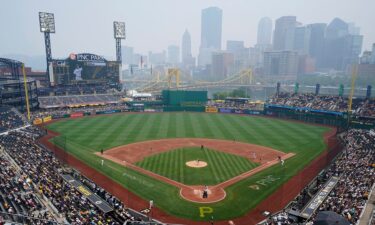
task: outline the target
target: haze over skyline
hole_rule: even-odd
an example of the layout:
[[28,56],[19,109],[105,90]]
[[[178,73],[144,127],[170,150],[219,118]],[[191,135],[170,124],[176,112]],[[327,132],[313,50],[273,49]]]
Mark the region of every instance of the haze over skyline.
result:
[[336,16],[347,22],[353,22],[361,28],[361,33],[364,37],[363,50],[369,50],[375,41],[375,31],[372,24],[375,19],[375,14],[371,13],[375,6],[375,1],[367,0],[354,1],[350,0],[310,0],[306,1],[296,0],[283,1],[281,5],[279,0],[236,0],[232,1],[216,0],[194,0],[184,1],[162,0],[154,1],[148,0],[128,1],[114,0],[108,1],[86,0],[49,1],[37,0],[33,1],[21,0],[4,0],[0,9],[0,55],[19,54],[32,56],[45,54],[43,34],[39,30],[38,11],[55,13],[56,33],[51,35],[53,58],[65,58],[71,53],[89,52],[115,59],[115,42],[113,36],[113,21],[124,21],[126,25],[126,31],[127,39],[122,41],[122,45],[134,47],[134,51],[145,54],[149,51],[158,52],[167,49],[168,45],[177,45],[181,47],[182,34],[187,29],[191,35],[192,47],[192,55],[197,56],[200,44],[201,16],[202,9],[212,6],[220,7],[223,11],[222,48],[226,49],[226,40],[244,40],[246,47],[256,45],[258,21],[263,17],[270,17],[273,22],[279,17],[289,15],[297,16],[297,20],[303,24],[318,23],[330,23]]

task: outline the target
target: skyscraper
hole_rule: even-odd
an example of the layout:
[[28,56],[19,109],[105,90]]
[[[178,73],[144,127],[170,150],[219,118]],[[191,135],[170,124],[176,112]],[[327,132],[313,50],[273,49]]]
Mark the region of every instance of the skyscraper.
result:
[[300,26],[295,28],[294,41],[294,50],[298,52],[301,55],[307,55],[309,52],[311,32],[311,30],[309,26]]
[[211,56],[213,51],[217,50],[221,50],[222,34],[222,9],[215,7],[210,7],[202,10],[201,19],[201,41],[199,59],[199,65],[206,65],[211,63]]
[[362,49],[363,35],[354,35],[350,33],[348,24],[339,18],[335,18],[327,27],[326,32],[325,44],[324,49],[324,59],[323,64],[324,68],[334,69],[341,71],[347,71],[349,64],[357,63]]
[[195,65],[195,59],[192,55],[191,50],[191,38],[190,34],[186,29],[185,31],[182,38],[182,49],[181,53],[182,63],[185,68],[190,69],[194,67]]
[[217,81],[225,79],[229,75],[230,69],[234,62],[234,57],[232,53],[221,51],[215,51],[217,52],[213,52],[212,56],[211,75],[211,81]]
[[263,45],[261,46],[267,45],[271,45],[272,33],[272,21],[271,19],[267,17],[262,17],[258,24],[257,43],[257,45]]
[[298,56],[297,52],[293,51],[270,51],[268,52],[264,52],[264,75],[269,76],[277,76],[277,77],[289,80],[295,80],[297,76],[298,66]]
[[227,46],[226,48],[227,52],[232,53],[234,58],[233,66],[232,71],[228,71],[234,73],[238,72],[248,66],[249,66],[249,48],[245,48],[244,46],[244,42],[242,41],[240,41],[228,40],[226,44]]
[[273,43],[273,49],[276,50],[293,50],[294,48],[294,43],[295,29],[297,24],[296,17],[294,16],[283,16],[276,20],[275,27]]
[[190,34],[186,29],[185,31],[182,38],[182,60],[183,62],[188,58],[192,56],[191,51],[191,38]]
[[148,54],[148,56],[150,64],[157,65],[161,65],[166,63],[166,52],[165,50],[161,52],[151,52],[151,50]]
[[134,64],[134,52],[133,47],[124,46],[123,45],[121,49],[122,51],[122,60],[123,64],[129,64],[127,65]]
[[226,49],[229,53],[230,52],[234,54],[237,54],[244,49],[244,43],[245,42],[241,41],[228,40],[226,45],[227,45]]
[[201,48],[212,48],[216,50],[221,50],[222,27],[222,11],[220,8],[214,7],[210,7],[202,10],[201,27]]
[[179,61],[179,47],[175,45],[172,45],[168,46],[168,63],[173,64],[175,65],[179,63],[180,59]]
[[339,18],[336,18],[332,20],[332,22],[327,26],[326,33],[326,38],[332,40],[341,38],[349,34],[349,27],[347,23]]
[[311,24],[307,25],[310,29],[310,33],[309,54],[311,57],[315,59],[315,63],[317,68],[321,68],[323,63],[324,49],[325,32],[327,25],[324,23],[314,23],[316,24]]

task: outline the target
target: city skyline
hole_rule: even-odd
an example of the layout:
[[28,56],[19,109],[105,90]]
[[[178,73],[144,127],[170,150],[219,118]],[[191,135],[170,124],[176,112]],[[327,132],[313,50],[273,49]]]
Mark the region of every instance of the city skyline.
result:
[[[208,7],[215,6],[223,10],[223,34],[221,43],[224,47],[227,40],[242,40],[247,47],[256,45],[258,21],[265,16],[275,21],[282,16],[291,15],[296,16],[298,21],[304,24],[319,23],[330,23],[336,16],[347,22],[353,22],[361,28],[361,32],[364,36],[363,50],[370,50],[375,38],[375,31],[371,30],[371,18],[375,16],[371,14],[371,5],[375,6],[374,2],[361,0],[351,4],[342,4],[342,1],[321,1],[321,5],[314,1],[304,2],[304,4],[291,0],[276,9],[270,9],[269,5],[277,1],[255,1],[251,3],[239,0],[229,3],[222,1],[194,1],[178,4],[168,0],[159,1],[155,8],[151,10],[150,1],[140,1],[131,4],[126,1],[95,2],[95,4],[88,4],[88,1],[73,2],[73,1],[46,3],[42,1],[36,1],[31,2],[20,0],[15,1],[6,1],[4,5],[0,10],[1,24],[2,29],[6,31],[0,37],[1,46],[0,55],[14,54],[33,55],[44,55],[43,35],[39,32],[38,11],[46,11],[55,13],[56,27],[56,34],[51,35],[53,56],[57,58],[66,57],[72,52],[88,52],[113,58],[115,53],[112,26],[112,22],[116,20],[126,22],[127,38],[122,44],[133,47],[135,51],[146,55],[149,51],[158,52],[166,49],[170,45],[181,45],[181,36],[186,28],[190,31],[193,56],[197,56],[200,44],[200,30],[201,10]],[[307,12],[319,9],[322,5],[326,6],[317,14]],[[93,12],[100,8],[103,13],[93,16]],[[175,12],[183,8],[185,13]],[[14,7],[20,9],[15,11],[9,10]],[[176,11],[168,10],[166,6],[170,7]],[[135,14],[131,9],[140,12]],[[335,8],[340,2],[340,8]]]

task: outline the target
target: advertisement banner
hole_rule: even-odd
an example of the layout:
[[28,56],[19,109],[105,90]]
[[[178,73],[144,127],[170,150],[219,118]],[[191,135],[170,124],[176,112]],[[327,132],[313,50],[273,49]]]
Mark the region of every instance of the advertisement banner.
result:
[[62,115],[54,115],[53,114],[52,119],[57,119],[64,118],[64,116]]
[[121,112],[121,110],[107,110],[103,111],[97,111],[96,114],[109,114]]
[[218,111],[218,109],[216,107],[212,106],[208,106],[205,108],[205,112],[210,113],[217,113]]
[[234,111],[232,109],[224,108],[219,108],[219,112],[222,113],[231,113]]
[[240,109],[236,109],[235,108],[234,113],[239,114],[243,114],[244,112],[244,111]]
[[83,117],[83,112],[78,112],[70,114],[70,117],[73,118]]
[[52,117],[50,116],[46,117],[44,117],[43,120],[43,122],[47,122],[52,120]]
[[263,112],[262,111],[248,110],[244,110],[245,115],[246,114],[255,115],[259,115]]
[[44,121],[40,118],[36,118],[33,122],[34,125],[42,124],[43,122]]

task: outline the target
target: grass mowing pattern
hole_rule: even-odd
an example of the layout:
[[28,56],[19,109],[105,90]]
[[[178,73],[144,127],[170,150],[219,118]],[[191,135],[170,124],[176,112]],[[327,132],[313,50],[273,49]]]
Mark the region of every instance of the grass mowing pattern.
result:
[[[199,148],[183,148],[170,151],[147,157],[143,160],[135,164],[153,172],[179,182],[189,185],[214,185],[222,182],[248,171],[258,166],[258,163],[252,162],[244,157],[205,148],[203,151]],[[208,163],[207,167],[199,168],[194,168],[186,166],[185,163],[189,161],[193,161],[198,159]]]
[[[156,206],[173,215],[194,220],[209,221],[212,215],[217,220],[226,220],[236,217],[242,216],[273,192],[283,183],[303,168],[326,148],[323,138],[323,133],[328,132],[329,128],[270,118],[224,114],[192,113],[183,113],[125,114],[116,114],[108,116],[87,117],[64,120],[48,125],[48,128],[62,135],[51,140],[92,167],[105,174],[115,181],[121,184],[147,201],[153,199]],[[270,147],[287,153],[292,152],[297,155],[286,161],[283,169],[279,164],[265,170],[230,186],[225,189],[227,197],[221,202],[203,205],[213,208],[214,213],[206,217],[200,217],[199,209],[202,205],[185,201],[179,195],[179,190],[175,187],[122,166],[113,162],[106,160],[104,166],[101,166],[101,158],[93,154],[101,149],[107,149],[117,146],[141,141],[168,138],[184,138],[182,137],[192,138],[196,137],[218,139],[233,140]],[[270,176],[276,180],[260,188],[260,190],[254,190],[248,187],[265,178]]]

